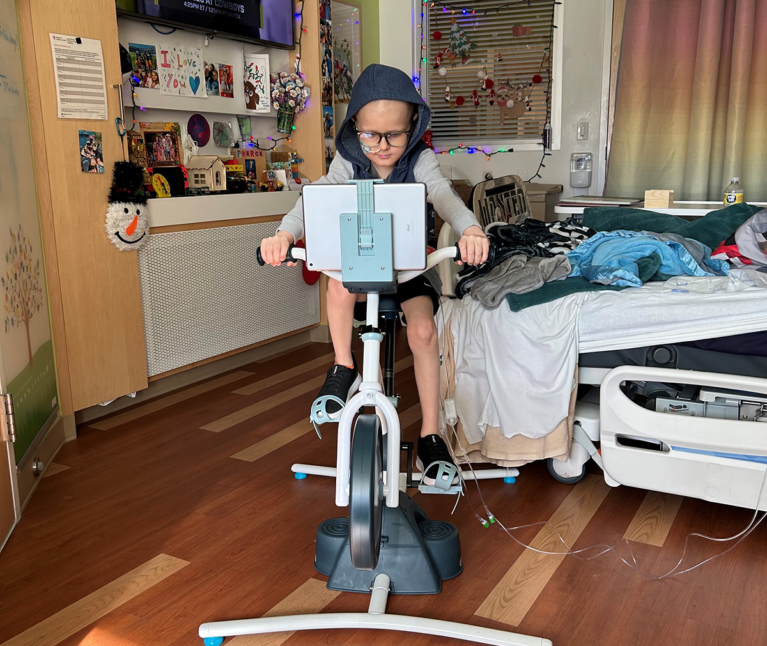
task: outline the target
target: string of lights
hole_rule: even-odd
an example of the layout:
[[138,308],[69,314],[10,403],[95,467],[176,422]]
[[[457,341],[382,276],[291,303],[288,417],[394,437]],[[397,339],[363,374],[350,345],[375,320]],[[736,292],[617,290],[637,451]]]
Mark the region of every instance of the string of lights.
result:
[[[428,10],[434,7],[441,7],[443,13],[467,15],[475,15],[477,10],[437,0],[423,0],[420,13],[420,20],[417,26],[421,50],[417,70],[412,79],[423,99],[423,86],[421,80],[424,66],[428,64],[426,37],[426,33],[428,18]],[[539,69],[540,73],[548,61],[547,78],[547,87],[545,91],[545,119],[546,123],[541,144],[543,148],[541,159],[535,172],[527,181],[541,178],[540,172],[545,166],[545,159],[552,154],[546,149],[550,142],[550,128],[549,123],[551,106],[550,102],[552,79],[552,65],[551,46],[545,48]],[[436,154],[452,154],[463,152],[467,154],[484,154],[487,162],[494,155],[501,154],[514,153],[514,148],[500,148],[494,151],[485,146],[460,145],[442,150],[435,149]],[[503,2],[495,6],[486,7],[482,12],[485,16],[495,10],[497,16],[502,10],[525,4],[532,6],[533,0],[517,0],[510,2]],[[553,43],[554,29],[558,29],[554,22],[555,16],[553,10],[549,36],[549,43]],[[561,1],[555,0],[554,5],[562,5]]]
[[[471,8],[465,7],[451,3],[441,2],[437,0],[425,0],[423,4],[432,7],[436,6],[442,8],[443,13],[449,12],[453,14],[459,13],[465,15],[476,15],[476,10]],[[490,12],[495,11],[498,16],[501,10],[524,4],[528,6],[532,6],[533,0],[515,0],[510,2],[503,2],[495,6],[487,7],[482,10],[482,15],[487,16]],[[555,4],[561,4],[559,1]]]

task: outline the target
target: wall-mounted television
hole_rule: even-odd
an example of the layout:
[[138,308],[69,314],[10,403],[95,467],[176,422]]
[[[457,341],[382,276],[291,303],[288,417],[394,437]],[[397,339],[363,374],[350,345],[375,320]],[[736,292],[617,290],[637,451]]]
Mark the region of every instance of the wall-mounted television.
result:
[[294,49],[294,0],[115,0],[118,15],[163,25],[197,31],[210,35],[221,36],[241,41],[286,49]]

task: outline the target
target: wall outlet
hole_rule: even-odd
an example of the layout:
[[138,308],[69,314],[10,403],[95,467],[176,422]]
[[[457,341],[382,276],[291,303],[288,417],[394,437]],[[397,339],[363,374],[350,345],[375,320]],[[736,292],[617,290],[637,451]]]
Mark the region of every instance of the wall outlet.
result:
[[589,122],[577,122],[577,140],[588,140],[589,132]]

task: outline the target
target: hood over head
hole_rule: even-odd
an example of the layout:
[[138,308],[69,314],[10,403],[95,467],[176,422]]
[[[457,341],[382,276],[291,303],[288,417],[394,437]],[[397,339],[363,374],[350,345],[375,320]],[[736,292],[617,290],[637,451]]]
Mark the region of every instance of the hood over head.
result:
[[372,177],[370,173],[371,163],[363,152],[356,133],[353,118],[363,106],[372,101],[388,99],[401,101],[412,104],[416,107],[417,113],[406,149],[389,178],[389,183],[413,182],[412,168],[418,157],[427,146],[421,139],[428,128],[430,117],[430,109],[418,93],[411,78],[400,70],[386,65],[374,64],[365,68],[353,87],[346,118],[338,130],[336,144],[338,153],[353,165],[356,179],[368,179]]

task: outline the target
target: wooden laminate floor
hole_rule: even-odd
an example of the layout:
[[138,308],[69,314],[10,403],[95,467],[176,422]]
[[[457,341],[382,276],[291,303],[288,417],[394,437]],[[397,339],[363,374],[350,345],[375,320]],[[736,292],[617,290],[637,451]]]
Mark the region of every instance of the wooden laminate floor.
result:
[[[316,528],[322,520],[344,514],[333,503],[333,480],[315,477],[298,482],[289,469],[293,461],[333,466],[336,448],[332,429],[320,441],[308,426],[308,410],[317,388],[300,387],[321,378],[330,360],[328,345],[314,345],[252,365],[214,380],[79,429],[77,441],[64,445],[0,557],[0,644],[11,646],[181,646],[202,644],[196,630],[201,622],[295,612],[367,611],[368,596],[328,592],[312,564]],[[497,526],[481,527],[464,499],[451,519],[460,529],[465,573],[444,585],[440,596],[390,597],[388,612],[446,619],[547,637],[557,646],[745,646],[767,644],[767,527],[759,527],[734,551],[686,575],[660,581],[647,580],[624,565],[613,553],[590,561],[536,554],[517,545]],[[541,462],[524,467],[515,485],[489,480],[480,484],[490,511],[509,527],[550,520],[577,548],[628,540],[641,567],[656,574],[675,566],[690,531],[723,536],[734,534],[748,524],[751,512],[627,488],[609,489],[596,471],[574,487],[553,481]],[[240,638],[224,642],[235,646],[325,644],[407,644],[420,646],[457,643],[430,637],[355,630]],[[402,342],[398,390],[402,396],[400,410],[407,417],[406,440],[417,437],[420,415],[412,365]],[[558,548],[551,528],[539,526],[513,532],[518,539],[542,549]],[[417,495],[418,502],[433,518],[449,519],[454,497]],[[687,565],[703,560],[724,548],[691,538]]]

